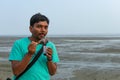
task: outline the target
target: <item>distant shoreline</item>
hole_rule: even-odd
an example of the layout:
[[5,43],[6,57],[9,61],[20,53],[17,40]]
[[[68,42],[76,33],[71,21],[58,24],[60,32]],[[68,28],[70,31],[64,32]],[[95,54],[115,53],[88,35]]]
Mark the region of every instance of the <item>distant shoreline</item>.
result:
[[[75,34],[61,35],[49,35],[48,33],[47,37],[120,37],[120,34]],[[31,35],[0,35],[0,37],[26,37]]]

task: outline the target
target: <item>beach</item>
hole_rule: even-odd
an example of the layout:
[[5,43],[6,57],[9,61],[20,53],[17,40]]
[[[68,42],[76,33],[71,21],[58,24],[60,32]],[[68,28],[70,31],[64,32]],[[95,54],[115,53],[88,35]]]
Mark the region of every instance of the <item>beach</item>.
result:
[[[95,37],[85,37],[81,36],[83,37],[50,37],[49,40],[53,41],[56,45],[60,59],[60,61],[58,64],[57,72],[53,77],[52,75],[51,80],[120,80],[120,44],[120,38],[118,37]],[[8,77],[12,77],[13,74],[12,74],[10,62],[8,60],[8,56],[11,49],[12,44],[14,41],[15,40],[20,38],[22,37],[5,37],[1,39],[0,38],[0,43],[3,45],[0,45],[0,80],[4,80]]]
[[0,62],[0,80],[6,80],[7,77],[11,77],[12,75],[11,66],[10,68],[10,64],[11,63],[7,62],[2,63],[4,62]]
[[[108,67],[112,64],[110,64],[107,66],[103,68],[104,67],[101,67],[106,65],[102,65],[102,62],[101,60],[101,64],[100,64],[96,66],[92,65],[92,63],[85,63],[88,64],[83,66],[82,64],[84,63],[78,64],[76,62],[76,64],[71,61],[69,62],[64,63],[66,62],[61,63],[63,62],[60,63],[62,64],[58,64],[58,69],[57,74],[51,77],[51,80],[120,80],[120,66],[117,65],[119,64],[113,64],[117,67]],[[11,77],[12,75],[11,67],[10,66],[10,62],[6,61],[0,61],[0,80],[6,80],[7,77]],[[116,60],[117,62],[117,59]]]
[[0,55],[0,80],[6,80],[7,77],[11,77],[12,76],[11,65],[9,61],[8,62],[8,58],[9,54],[6,52],[1,52]]

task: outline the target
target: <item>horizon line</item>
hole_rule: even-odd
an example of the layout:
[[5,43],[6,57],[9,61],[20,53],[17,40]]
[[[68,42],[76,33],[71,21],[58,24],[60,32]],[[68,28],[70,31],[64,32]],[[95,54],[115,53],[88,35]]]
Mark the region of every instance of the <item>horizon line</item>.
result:
[[[98,37],[96,36],[100,37],[104,36],[105,37],[110,37],[108,36],[116,37],[120,37],[120,34],[48,34],[47,37],[83,37],[87,36],[96,37],[94,36]],[[31,36],[26,34],[27,35],[22,35],[18,34],[16,35],[0,35],[2,37],[10,37],[8,36],[13,37],[11,36],[16,37],[20,37]]]

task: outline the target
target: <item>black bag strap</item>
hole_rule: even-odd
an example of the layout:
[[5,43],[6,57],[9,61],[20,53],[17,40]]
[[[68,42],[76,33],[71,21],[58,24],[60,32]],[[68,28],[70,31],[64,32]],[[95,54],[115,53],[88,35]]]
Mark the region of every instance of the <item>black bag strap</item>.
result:
[[[34,58],[28,65],[25,70],[16,77],[15,80],[19,80],[17,79],[20,78],[26,71],[27,73],[27,69],[28,71],[34,63],[35,63],[42,53],[43,51],[43,44],[42,47]],[[9,78],[8,78],[5,80],[13,80]]]
[[25,72],[31,68],[31,67],[37,60],[42,53],[43,51],[43,45],[41,49],[40,49],[38,53],[34,58],[30,64],[29,63],[25,70],[16,77],[15,80],[19,80],[17,79],[22,76]]

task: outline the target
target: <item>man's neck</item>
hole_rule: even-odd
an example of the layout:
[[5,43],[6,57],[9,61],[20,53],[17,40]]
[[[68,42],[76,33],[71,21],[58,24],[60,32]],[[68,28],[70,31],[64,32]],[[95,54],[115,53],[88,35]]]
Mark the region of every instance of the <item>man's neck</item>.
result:
[[31,37],[28,38],[32,41],[36,41],[34,42],[40,43],[41,39],[37,39],[31,36]]

